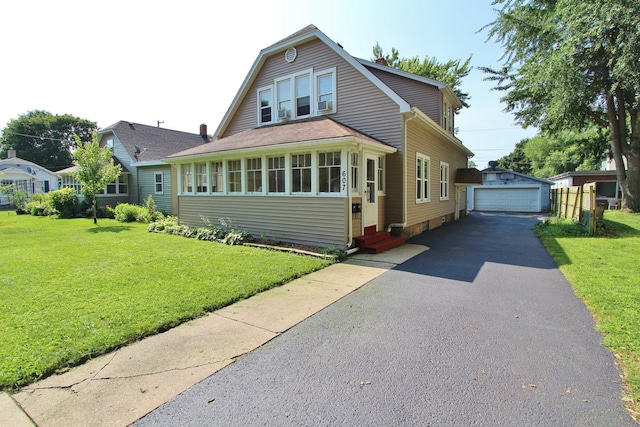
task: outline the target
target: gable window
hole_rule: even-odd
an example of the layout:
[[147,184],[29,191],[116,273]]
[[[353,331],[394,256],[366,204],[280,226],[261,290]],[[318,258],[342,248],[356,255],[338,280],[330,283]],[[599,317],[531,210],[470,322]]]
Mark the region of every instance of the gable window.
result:
[[228,192],[233,193],[237,193],[242,191],[242,180],[241,160],[229,160],[227,163],[227,174],[228,188]]
[[296,104],[296,117],[298,117],[310,115],[311,111],[310,106],[310,76],[307,74],[295,78]]
[[339,152],[333,152],[319,153],[318,173],[319,185],[319,192],[323,193],[340,192],[340,175],[341,153]]
[[193,192],[193,173],[191,164],[183,164],[182,167],[182,193],[189,193]]
[[277,90],[278,108],[278,118],[283,119],[289,117],[291,113],[291,94],[290,79],[283,79],[285,80],[278,81],[276,85]]
[[291,156],[292,182],[292,192],[297,193],[311,193],[311,154],[295,154]]
[[359,174],[359,153],[351,153],[351,189],[355,192],[359,192],[359,182],[358,178]]
[[211,162],[211,192],[223,192],[223,163],[219,161]]
[[385,157],[383,156],[379,156],[378,159],[378,191],[384,191],[384,165]]
[[268,158],[268,193],[285,193],[285,156],[280,156],[278,157],[272,157]]
[[267,88],[258,91],[259,108],[259,120],[260,124],[272,123],[272,92],[271,88]]
[[157,194],[163,194],[164,190],[163,189],[164,180],[163,182],[163,172],[161,171],[159,172],[155,172],[154,177],[154,193]]
[[247,192],[252,193],[257,193],[262,192],[262,169],[261,158],[251,158],[247,160]]
[[207,167],[206,163],[196,163],[195,166],[196,190],[197,193],[202,193],[208,192],[207,171]]
[[440,164],[440,200],[447,200],[449,197],[449,164],[442,162]]
[[316,89],[318,105],[318,112],[321,113],[329,111],[335,111],[334,93],[335,81],[335,73],[332,71],[328,72],[322,72],[316,75]]
[[430,162],[430,158],[417,152],[416,157],[416,202],[427,202],[430,200],[429,187]]

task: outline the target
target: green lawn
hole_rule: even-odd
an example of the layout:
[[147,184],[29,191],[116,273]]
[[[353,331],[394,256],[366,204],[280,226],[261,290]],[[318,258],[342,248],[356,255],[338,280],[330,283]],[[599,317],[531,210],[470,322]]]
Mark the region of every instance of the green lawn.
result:
[[605,227],[602,233],[595,237],[578,236],[576,232],[580,228],[569,224],[539,224],[536,231],[579,297],[583,300],[595,319],[598,330],[604,335],[604,343],[616,357],[622,369],[629,390],[625,400],[636,419],[640,414],[640,214],[625,213],[618,211],[605,211]]
[[165,330],[178,324],[328,265],[330,261],[312,257],[240,246],[232,246],[169,235],[149,233],[145,224],[123,223],[101,218],[96,227],[90,219],[56,219],[0,212],[0,389],[15,388],[51,374],[58,369],[73,365],[148,335]]

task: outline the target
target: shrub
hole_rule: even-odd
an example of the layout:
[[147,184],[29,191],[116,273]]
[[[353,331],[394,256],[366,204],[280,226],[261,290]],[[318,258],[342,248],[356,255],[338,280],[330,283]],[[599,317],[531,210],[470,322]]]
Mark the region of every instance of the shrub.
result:
[[251,234],[245,231],[224,227],[216,227],[211,225],[208,220],[204,219],[206,227],[193,228],[180,223],[177,217],[167,216],[158,221],[152,222],[148,228],[148,232],[155,232],[194,238],[201,240],[211,241],[215,241],[226,244],[233,245],[242,244],[252,239]]
[[48,193],[48,199],[50,202],[52,208],[57,212],[60,217],[67,218],[71,218],[75,216],[78,206],[78,201],[76,191],[71,188],[62,188]]
[[135,222],[135,221],[147,223],[150,222],[150,217],[149,213],[147,209],[143,207],[131,204],[126,203],[122,203],[117,205],[113,210],[115,219],[120,222]]

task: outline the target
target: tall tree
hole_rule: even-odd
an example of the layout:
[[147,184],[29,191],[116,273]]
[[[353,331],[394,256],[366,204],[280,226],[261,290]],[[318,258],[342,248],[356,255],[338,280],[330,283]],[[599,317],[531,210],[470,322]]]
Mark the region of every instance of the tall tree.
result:
[[621,186],[623,195],[622,204],[634,211],[640,211],[640,33],[640,2],[623,0],[494,0],[492,5],[499,5],[496,19],[487,26],[489,38],[501,43],[505,50],[504,69],[481,68],[490,74],[488,80],[496,81],[496,89],[506,92],[502,98],[507,110],[514,113],[516,120],[524,126],[534,125],[551,132],[566,128],[576,129],[588,122],[609,130],[611,154],[617,168],[617,178]]
[[0,157],[5,158],[7,149],[15,149],[18,157],[33,162],[50,170],[55,171],[69,167],[73,164],[72,152],[76,147],[76,141],[73,135],[77,135],[82,142],[91,141],[92,132],[97,129],[96,123],[67,114],[61,115],[55,115],[49,112],[41,110],[33,110],[10,121],[2,131],[0,142]]
[[436,80],[450,86],[460,100],[464,107],[469,107],[468,102],[470,98],[469,94],[461,90],[462,79],[468,75],[472,68],[470,64],[472,56],[469,56],[465,61],[457,60],[451,60],[444,62],[440,62],[434,57],[425,56],[422,60],[417,56],[412,58],[400,58],[398,50],[392,47],[391,53],[385,55],[381,46],[377,42],[372,49],[373,55],[372,62],[379,58],[384,58],[388,66],[418,75]]
[[97,224],[97,209],[96,194],[103,190],[107,184],[119,178],[122,169],[120,165],[114,165],[111,149],[108,147],[100,147],[96,131],[92,137],[92,141],[83,144],[79,137],[75,135],[73,136],[78,147],[74,154],[74,162],[77,167],[75,177],[82,185],[82,193],[92,200],[93,214],[93,218],[94,224]]
[[532,174],[531,161],[525,153],[524,148],[529,140],[528,138],[522,140],[516,144],[513,152],[508,155],[498,159],[498,167],[529,175]]

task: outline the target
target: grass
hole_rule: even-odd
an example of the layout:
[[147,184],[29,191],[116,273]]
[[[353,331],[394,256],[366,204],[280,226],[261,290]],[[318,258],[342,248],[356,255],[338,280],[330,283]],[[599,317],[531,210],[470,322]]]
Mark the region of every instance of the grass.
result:
[[330,261],[312,257],[240,246],[231,246],[168,235],[149,233],[145,224],[119,222],[102,218],[95,227],[90,219],[64,220],[0,212],[0,389],[16,388],[49,375],[62,368],[72,366],[141,338],[167,329],[183,322],[327,266]]
[[605,211],[604,228],[594,237],[585,236],[585,229],[578,224],[567,221],[552,221],[538,224],[536,231],[549,252],[554,258],[567,279],[572,285],[577,296],[582,299],[594,318],[598,329],[604,336],[603,344],[608,347],[615,356],[619,364],[628,390],[624,399],[636,421],[640,415],[640,261],[640,215],[618,211]]

